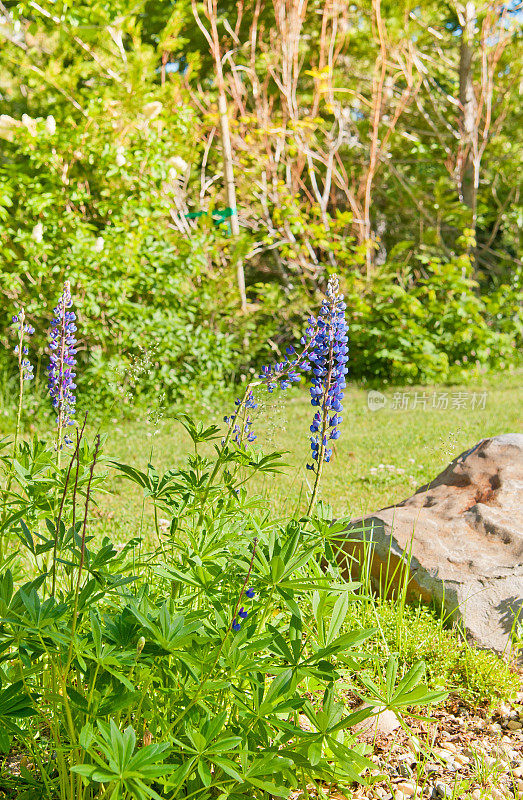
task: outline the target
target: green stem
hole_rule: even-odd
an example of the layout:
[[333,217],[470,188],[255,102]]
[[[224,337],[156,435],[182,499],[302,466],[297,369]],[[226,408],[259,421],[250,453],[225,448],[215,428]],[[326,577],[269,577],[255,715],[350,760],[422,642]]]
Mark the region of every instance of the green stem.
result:
[[77,622],[78,605],[81,577],[84,563],[85,553],[85,544],[90,494],[94,470],[100,445],[100,435],[97,434],[95,448],[92,462],[90,468],[89,478],[86,493],[84,517],[82,529],[82,536],[80,554],[80,560],[76,585],[70,637],[70,644],[66,670],[67,674],[72,660],[72,653]]
[[254,386],[259,385],[259,380],[248,384],[247,388],[230,425],[221,449],[212,471],[207,482],[201,502],[201,510],[198,518],[197,527],[200,527],[203,521],[205,505],[212,485],[219,471],[223,459],[223,455],[232,435],[235,423],[241,410],[243,407],[249,394]]
[[236,617],[239,606],[252,571],[258,541],[255,537],[253,541],[253,547],[251,559],[248,571],[244,581],[235,607],[231,617],[230,623],[220,645],[216,656],[210,668],[201,683],[195,695],[188,705],[176,718],[173,724],[174,729],[184,716],[198,701],[202,694],[204,688],[215,668],[218,662],[228,637],[232,628],[233,621]]
[[317,495],[323,469],[325,445],[324,440],[326,435],[329,412],[327,405],[327,400],[332,378],[333,362],[333,354],[334,340],[331,332],[329,351],[329,364],[327,378],[322,399],[322,408],[323,412],[322,427],[320,439],[320,448],[318,454],[318,461],[315,473],[315,480],[306,516],[310,516],[316,502]]
[[[9,492],[11,488],[13,477],[13,461],[15,460],[17,453],[18,442],[21,424],[21,415],[23,403],[23,386],[24,382],[22,368],[23,344],[24,336],[25,312],[23,308],[19,315],[18,363],[19,379],[19,392],[17,414],[13,448],[13,460],[9,467],[8,478],[4,495],[4,499],[2,513],[2,523],[5,522]],[[2,562],[4,557],[4,546],[3,535],[0,538],[0,562]]]
[[[52,588],[51,593],[54,597],[56,588],[56,575],[57,553],[58,541],[63,510],[67,493],[67,489],[73,464],[76,458],[78,460],[79,448],[85,428],[87,417],[86,412],[82,428],[79,434],[77,433],[77,444],[70,461],[66,476],[60,505],[57,520],[54,538],[53,549],[52,578]],[[75,498],[79,467],[79,463],[78,463],[75,484]]]

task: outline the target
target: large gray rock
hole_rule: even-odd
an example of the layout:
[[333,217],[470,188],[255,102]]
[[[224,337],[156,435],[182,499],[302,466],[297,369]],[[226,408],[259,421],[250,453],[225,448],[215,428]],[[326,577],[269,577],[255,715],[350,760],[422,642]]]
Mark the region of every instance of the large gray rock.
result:
[[374,581],[385,587],[387,574],[392,586],[397,585],[400,569],[392,580],[395,568],[410,554],[408,594],[441,604],[447,613],[460,621],[471,639],[480,646],[508,653],[512,626],[523,604],[523,434],[507,434],[484,440],[454,460],[441,474],[402,503],[384,509],[369,517],[350,522],[348,542],[342,546],[346,554],[361,558],[365,540],[372,547],[371,571]]

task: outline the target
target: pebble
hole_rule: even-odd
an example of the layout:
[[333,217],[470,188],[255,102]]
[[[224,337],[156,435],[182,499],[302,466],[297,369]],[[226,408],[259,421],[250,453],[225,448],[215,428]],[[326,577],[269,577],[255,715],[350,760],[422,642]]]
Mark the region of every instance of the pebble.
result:
[[406,797],[413,797],[416,793],[416,786],[413,782],[407,781],[409,782],[404,782],[397,784],[396,789],[402,793]]
[[464,766],[470,763],[470,759],[466,756],[461,754],[457,754],[454,758],[455,763],[459,764],[460,766]]
[[506,726],[509,729],[513,731],[521,730],[523,728],[523,724],[521,722],[514,720],[509,720]]
[[523,764],[522,766],[516,767],[513,771],[513,773],[514,777],[519,778],[523,778]]
[[478,788],[477,788],[473,790],[471,796],[472,800],[481,800],[481,790]]
[[504,794],[500,791],[494,787],[491,787],[490,791],[492,800],[504,800]]
[[411,778],[412,776],[412,770],[407,763],[403,762],[399,765],[398,769],[398,773],[401,777],[406,778]]
[[407,800],[407,796],[402,792],[400,790],[396,790],[394,794],[394,800]]
[[433,752],[437,756],[444,760],[448,761],[452,761],[454,758],[454,753],[446,749],[440,748],[434,748]]
[[434,786],[436,793],[436,797],[443,798],[452,798],[452,789],[445,784],[440,782],[436,782],[435,787]]
[[487,728],[489,732],[497,734],[502,733],[502,729],[500,724],[498,723],[490,723]]

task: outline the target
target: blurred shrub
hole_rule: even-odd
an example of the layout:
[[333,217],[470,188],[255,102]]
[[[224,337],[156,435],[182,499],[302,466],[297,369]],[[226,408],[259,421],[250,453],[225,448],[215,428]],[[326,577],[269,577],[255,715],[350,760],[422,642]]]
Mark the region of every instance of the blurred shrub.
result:
[[[338,214],[330,220],[329,237],[319,219],[319,210],[295,196],[270,212],[273,231],[263,235],[253,224],[237,243],[229,237],[227,224],[213,225],[211,205],[195,224],[187,222],[186,213],[199,208],[190,193],[199,180],[190,174],[199,145],[193,113],[180,103],[167,107],[142,100],[90,108],[84,121],[3,118],[2,141],[6,144],[0,165],[1,330],[6,331],[11,316],[22,302],[39,333],[35,340],[40,386],[45,382],[45,329],[50,316],[50,305],[66,276],[72,281],[80,338],[78,382],[81,396],[105,405],[133,394],[164,394],[166,401],[206,393],[234,382],[241,371],[256,371],[266,357],[267,341],[278,356],[291,336],[299,336],[302,313],[316,305],[315,288],[334,268],[342,275],[347,295],[351,335],[351,376],[365,382],[414,383],[460,381],[492,368],[501,369],[514,362],[521,336],[520,282],[482,289],[473,281],[471,260],[465,253],[442,259],[424,252],[407,259],[408,242],[396,246],[369,283],[360,276],[363,253],[350,235],[350,213]],[[250,307],[247,315],[239,315],[235,275],[235,260],[258,250],[257,260],[246,259]],[[9,374],[13,359],[0,352],[0,367]],[[464,237],[462,250],[471,243]]]
[[515,363],[523,326],[518,279],[510,288],[504,284],[489,294],[480,294],[478,282],[472,278],[471,261],[467,255],[459,255],[444,261],[435,257],[408,269],[399,269],[396,264],[388,262],[368,288],[360,278],[349,279],[347,291],[351,320],[351,353],[352,375],[365,382],[408,384],[459,382],[474,378],[491,369],[502,370]]

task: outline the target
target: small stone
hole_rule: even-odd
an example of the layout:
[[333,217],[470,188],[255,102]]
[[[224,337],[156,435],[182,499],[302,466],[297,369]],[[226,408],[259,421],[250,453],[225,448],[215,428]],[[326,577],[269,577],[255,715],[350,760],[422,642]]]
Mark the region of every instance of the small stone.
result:
[[411,778],[412,776],[412,770],[409,765],[405,762],[401,762],[398,768],[398,773],[401,777],[406,778]]
[[394,800],[407,800],[407,796],[402,792],[400,790],[396,790],[394,794]]
[[523,765],[521,766],[519,766],[514,769],[513,772],[514,777],[519,778],[523,778]]
[[520,730],[523,728],[523,724],[521,722],[514,720],[509,720],[507,723],[506,727],[510,730],[515,731]]
[[442,759],[446,761],[452,761],[454,758],[454,753],[446,749],[440,748],[434,748],[433,752],[437,756]]
[[472,800],[481,800],[481,790],[478,788],[477,788],[472,791],[471,796]]
[[436,793],[436,797],[441,798],[452,798],[452,789],[444,783],[440,782],[436,782],[435,787],[434,786]]
[[504,800],[504,796],[503,793],[496,788],[495,787],[491,787],[490,791],[492,800]]
[[461,766],[464,766],[470,763],[470,759],[466,756],[461,754],[457,754],[454,758],[455,763],[456,763]]
[[495,734],[500,734],[502,733],[502,729],[500,724],[498,723],[492,723],[487,726],[488,731]]
[[413,797],[416,793],[416,785],[410,781],[406,781],[401,783],[397,784],[396,789],[402,792],[405,797]]
[[455,744],[451,741],[447,741],[445,744],[443,749],[453,752],[457,752],[457,748]]

